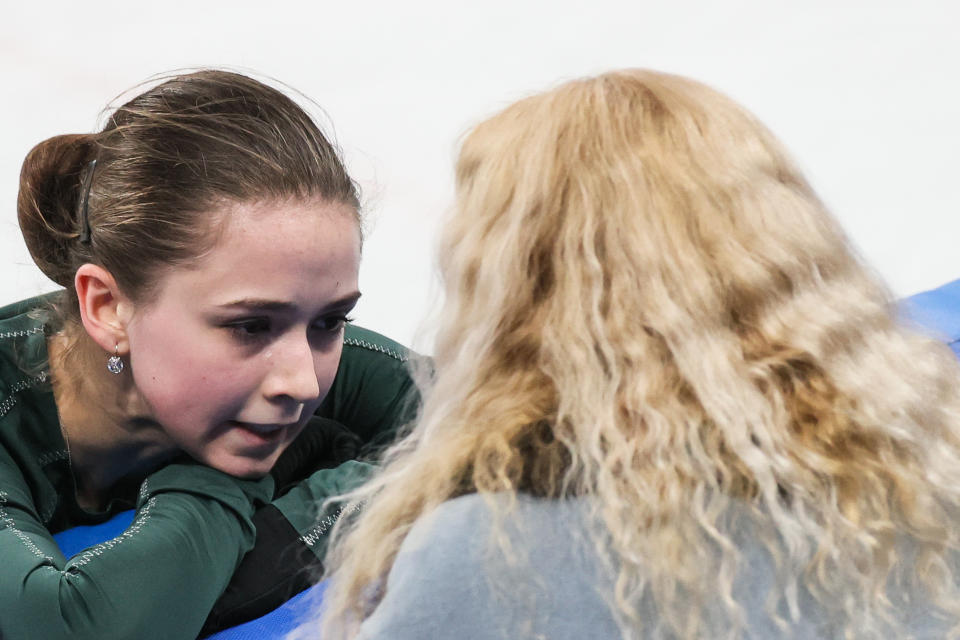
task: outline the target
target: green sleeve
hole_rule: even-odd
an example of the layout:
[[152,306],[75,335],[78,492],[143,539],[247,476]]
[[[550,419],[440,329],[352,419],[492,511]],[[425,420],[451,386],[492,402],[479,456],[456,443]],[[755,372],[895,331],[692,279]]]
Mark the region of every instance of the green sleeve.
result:
[[328,534],[338,518],[342,515],[341,505],[337,503],[325,504],[326,499],[346,492],[358,486],[371,476],[376,467],[368,462],[349,461],[334,469],[323,469],[315,472],[284,495],[273,502],[274,505],[300,534],[300,540],[322,561],[325,555],[328,541]]
[[151,475],[142,485],[133,524],[119,536],[66,559],[49,533],[42,525],[25,482],[7,452],[0,447],[0,556],[3,566],[0,582],[0,636],[5,640],[80,640],[196,638],[207,614],[245,552],[252,546],[255,534],[251,520],[255,501],[265,501],[273,491],[272,479],[242,481],[212,469],[194,464],[172,464]]

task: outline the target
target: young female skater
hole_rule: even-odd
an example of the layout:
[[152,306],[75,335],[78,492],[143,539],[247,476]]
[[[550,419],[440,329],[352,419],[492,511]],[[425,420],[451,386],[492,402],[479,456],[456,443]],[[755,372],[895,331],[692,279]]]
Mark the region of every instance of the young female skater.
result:
[[[259,561],[235,589],[221,624],[235,622],[244,597],[260,601],[290,596],[290,560],[303,561],[305,549],[321,556],[333,513],[318,523],[317,500],[347,488],[366,472],[363,463],[335,464],[403,422],[408,381],[402,348],[379,335],[345,326],[360,294],[357,280],[361,246],[357,193],[334,148],[300,107],[280,92],[241,75],[215,70],[169,78],[116,110],[100,133],[52,137],[31,150],[23,165],[17,212],[26,242],[38,266],[65,290],[0,309],[0,636],[5,640],[75,638],[195,638],[245,553]],[[131,507],[137,509],[133,524],[121,536],[66,559],[50,534],[70,527],[101,522]]]
[[888,292],[854,254],[838,226],[771,134],[741,107],[695,81],[646,71],[622,71],[573,82],[514,104],[473,131],[463,144],[457,167],[458,198],[440,250],[446,300],[435,350],[436,377],[415,430],[392,450],[377,478],[352,496],[365,504],[336,549],[322,638],[607,638],[944,637],[958,619],[956,553],[960,539],[960,371],[948,348],[899,326]]

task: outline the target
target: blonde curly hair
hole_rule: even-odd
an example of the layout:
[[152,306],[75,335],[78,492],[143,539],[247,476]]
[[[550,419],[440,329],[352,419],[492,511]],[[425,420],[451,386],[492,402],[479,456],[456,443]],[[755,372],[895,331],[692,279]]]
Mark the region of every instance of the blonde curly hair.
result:
[[[775,138],[749,113],[726,97],[688,78],[632,69],[572,82],[516,103],[475,128],[463,142],[457,166],[457,204],[443,236],[440,255],[446,298],[435,348],[435,377],[426,392],[422,415],[412,433],[389,451],[378,477],[350,496],[363,514],[339,525],[330,560],[336,579],[327,601],[323,638],[351,637],[376,605],[399,547],[415,520],[446,500],[467,493],[519,492],[550,498],[591,495],[598,528],[597,545],[618,573],[608,600],[626,637],[647,637],[649,624],[637,615],[640,598],[653,596],[664,631],[677,637],[739,637],[746,616],[732,589],[739,555],[729,527],[734,505],[745,505],[755,533],[775,560],[779,586],[769,610],[795,612],[797,587],[802,584],[853,637],[891,636],[900,599],[889,599],[889,584],[932,600],[949,615],[957,615],[957,593],[949,555],[958,549],[957,507],[960,502],[960,369],[946,346],[901,326],[888,290],[858,259],[845,236]],[[704,613],[706,602],[721,602],[721,617]]]

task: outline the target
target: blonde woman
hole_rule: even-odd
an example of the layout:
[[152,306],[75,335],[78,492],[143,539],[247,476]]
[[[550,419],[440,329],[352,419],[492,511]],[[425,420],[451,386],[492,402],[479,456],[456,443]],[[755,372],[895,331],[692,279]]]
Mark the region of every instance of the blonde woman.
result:
[[752,116],[725,96],[689,79],[646,71],[623,71],[572,82],[519,102],[474,129],[463,144],[457,167],[458,197],[440,252],[447,300],[435,348],[436,374],[417,428],[391,451],[381,474],[352,498],[366,506],[339,534],[322,638],[734,638],[945,637],[957,621],[957,511],[960,500],[960,374],[949,349],[899,325],[887,290],[855,256],[846,237],[772,135]]

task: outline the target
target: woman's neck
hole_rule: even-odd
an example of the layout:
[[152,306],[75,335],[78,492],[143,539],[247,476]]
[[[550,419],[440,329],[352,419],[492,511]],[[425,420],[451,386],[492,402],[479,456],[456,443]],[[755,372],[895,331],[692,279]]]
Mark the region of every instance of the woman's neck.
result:
[[77,501],[85,508],[99,510],[105,507],[112,490],[119,482],[138,482],[164,462],[177,454],[178,450],[160,425],[151,419],[149,409],[137,390],[128,369],[118,375],[109,372],[106,367],[107,356],[81,329],[58,333],[48,339],[48,350],[54,395],[77,489]]

